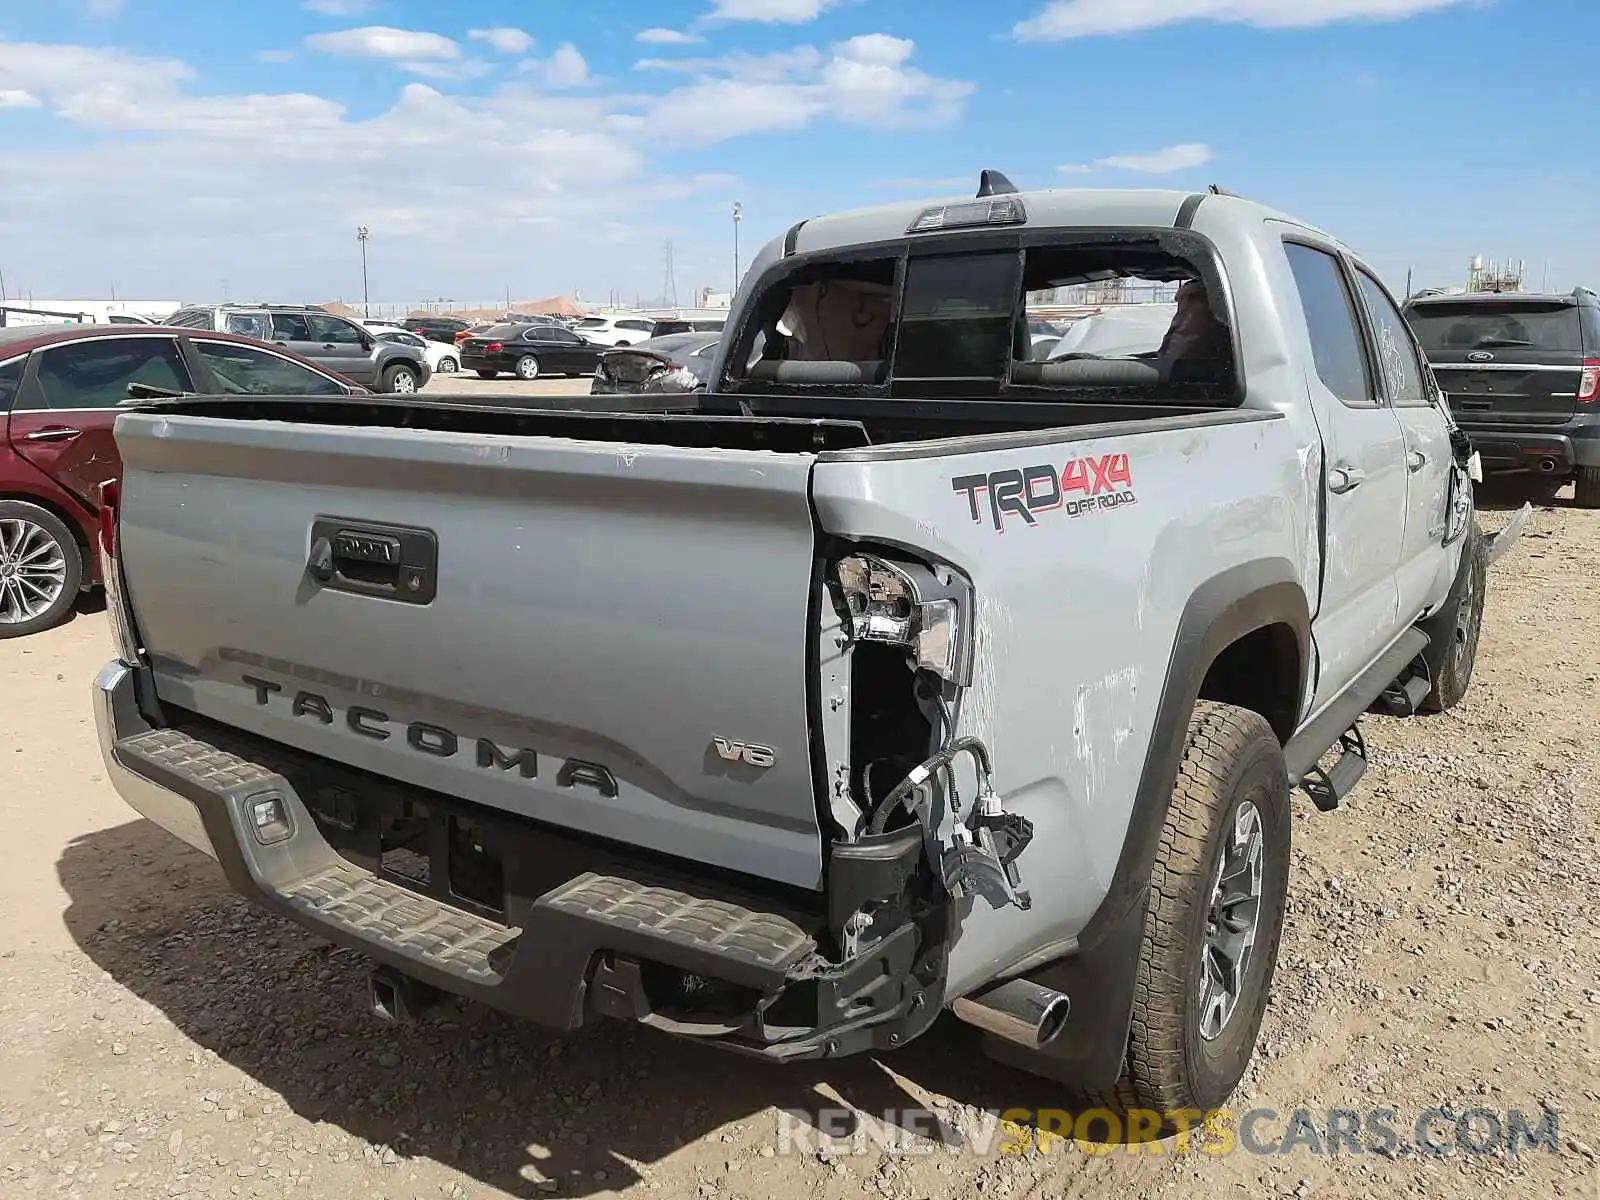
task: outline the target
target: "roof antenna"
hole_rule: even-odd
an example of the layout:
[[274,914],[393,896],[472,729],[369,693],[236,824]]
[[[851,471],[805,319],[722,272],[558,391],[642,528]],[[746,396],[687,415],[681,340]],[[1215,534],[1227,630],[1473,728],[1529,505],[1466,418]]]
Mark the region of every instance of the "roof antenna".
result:
[[1009,178],[999,171],[991,169],[983,169],[980,176],[980,184],[977,196],[981,198],[994,195],[1015,194],[1019,191]]
[[1226,196],[1237,198],[1241,198],[1238,193],[1227,190],[1215,184],[1211,184],[1208,188],[1209,193],[1213,195]]

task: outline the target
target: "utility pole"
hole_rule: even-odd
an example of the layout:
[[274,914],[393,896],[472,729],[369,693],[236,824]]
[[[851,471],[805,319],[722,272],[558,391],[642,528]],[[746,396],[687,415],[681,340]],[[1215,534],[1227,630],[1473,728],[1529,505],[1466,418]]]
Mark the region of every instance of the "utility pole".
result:
[[357,237],[360,248],[362,267],[363,289],[363,313],[364,319],[370,317],[368,288],[367,253],[367,244],[369,237],[369,229],[364,225],[359,225],[357,231]]
[[741,270],[739,240],[739,230],[742,213],[742,203],[736,200],[732,206],[733,236],[734,267],[733,284],[730,294],[737,292],[741,277]]

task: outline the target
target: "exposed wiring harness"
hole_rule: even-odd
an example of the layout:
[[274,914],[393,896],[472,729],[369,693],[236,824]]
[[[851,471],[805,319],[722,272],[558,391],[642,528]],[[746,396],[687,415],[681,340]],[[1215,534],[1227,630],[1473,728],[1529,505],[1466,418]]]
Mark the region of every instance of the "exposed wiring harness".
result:
[[980,794],[992,794],[992,762],[986,746],[976,737],[966,736],[957,739],[915,768],[888,794],[876,810],[869,824],[869,834],[882,834],[895,810],[913,796],[916,790],[939,772],[944,772],[950,792],[951,809],[956,819],[960,823],[959,801],[953,768],[954,760],[962,753],[970,754],[980,772]]

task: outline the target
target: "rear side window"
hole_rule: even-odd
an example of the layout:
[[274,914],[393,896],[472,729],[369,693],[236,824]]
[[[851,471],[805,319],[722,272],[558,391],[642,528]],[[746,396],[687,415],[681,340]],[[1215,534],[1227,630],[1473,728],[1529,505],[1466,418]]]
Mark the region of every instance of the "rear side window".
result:
[[129,400],[128,385],[140,383],[176,392],[193,391],[193,385],[174,340],[160,337],[98,339],[40,350],[37,382],[47,407],[54,410],[112,409]]
[[344,395],[344,386],[309,368],[266,351],[238,344],[196,340],[191,345],[215,377],[217,388],[225,394],[274,395]]
[[272,340],[272,317],[265,313],[229,313],[225,319],[226,332],[266,341]]
[[1432,302],[1414,306],[1408,319],[1425,351],[1431,357],[1450,358],[1477,351],[1489,351],[1504,361],[1517,350],[1579,355],[1585,351],[1579,307],[1573,304],[1503,303],[1487,301],[1467,301],[1458,303]]
[[1584,354],[1590,358],[1600,358],[1600,306],[1594,307],[1583,307],[1581,311],[1585,327],[1584,334]]
[[1316,369],[1324,386],[1348,406],[1370,406],[1376,403],[1352,298],[1337,258],[1325,252],[1299,243],[1285,243],[1285,250],[1302,304]]
[[1425,407],[1429,402],[1422,380],[1422,370],[1411,335],[1403,318],[1378,282],[1364,271],[1357,269],[1357,279],[1366,303],[1376,340],[1379,360],[1391,403],[1397,407]]
[[310,315],[306,319],[311,329],[314,340],[337,345],[363,345],[362,333],[350,322],[331,316]]
[[26,355],[11,362],[0,365],[0,415],[8,411],[20,385],[26,361]]
[[301,314],[272,314],[272,326],[275,339],[285,341],[312,341],[312,334],[306,318]]

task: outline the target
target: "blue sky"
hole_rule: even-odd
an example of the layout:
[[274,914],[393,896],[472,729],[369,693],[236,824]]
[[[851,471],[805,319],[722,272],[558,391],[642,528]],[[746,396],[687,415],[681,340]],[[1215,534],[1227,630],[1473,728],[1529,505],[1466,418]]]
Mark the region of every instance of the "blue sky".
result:
[[569,0],[564,4],[390,0],[57,0],[52,4],[0,1],[0,265],[10,294],[183,298],[359,299],[358,223],[367,225],[373,300],[529,298],[576,291],[593,300],[659,296],[670,237],[680,300],[732,278],[731,202],[742,202],[744,258],[798,218],[822,211],[971,189],[982,166],[1000,167],[1022,186],[1226,186],[1328,227],[1367,254],[1394,286],[1459,282],[1471,255],[1526,258],[1532,284],[1600,286],[1600,91],[1592,53],[1600,38],[1600,0],[714,0]]

